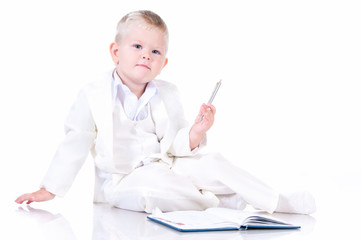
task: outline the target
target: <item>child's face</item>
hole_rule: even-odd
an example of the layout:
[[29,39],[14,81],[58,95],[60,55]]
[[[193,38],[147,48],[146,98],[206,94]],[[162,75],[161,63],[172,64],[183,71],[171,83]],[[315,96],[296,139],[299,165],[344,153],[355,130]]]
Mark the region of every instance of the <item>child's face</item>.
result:
[[124,83],[127,85],[139,84],[143,85],[154,79],[158,75],[159,75],[164,66],[167,64],[166,51],[167,42],[163,32],[156,28],[149,28],[141,26],[137,23],[131,23],[124,32],[123,36],[119,44],[115,43],[111,44],[111,50],[112,58],[116,65],[117,72]]

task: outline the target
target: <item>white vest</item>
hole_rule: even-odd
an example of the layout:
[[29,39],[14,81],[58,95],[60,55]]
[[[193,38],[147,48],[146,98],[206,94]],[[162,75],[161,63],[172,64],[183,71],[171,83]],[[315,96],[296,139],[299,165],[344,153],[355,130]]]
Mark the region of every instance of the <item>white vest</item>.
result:
[[148,103],[148,115],[144,120],[134,121],[127,118],[122,105],[118,102],[113,113],[113,144],[113,156],[115,168],[122,174],[128,174],[136,168],[153,161],[157,161],[161,158],[160,151],[160,145],[159,140],[156,134],[154,120],[153,122],[150,105]]

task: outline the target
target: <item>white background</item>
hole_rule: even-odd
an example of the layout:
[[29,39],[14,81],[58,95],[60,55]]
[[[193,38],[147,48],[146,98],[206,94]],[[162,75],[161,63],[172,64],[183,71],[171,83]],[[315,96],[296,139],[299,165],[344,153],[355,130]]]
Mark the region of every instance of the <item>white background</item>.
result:
[[[60,1],[38,0],[14,0],[0,2],[0,56],[1,162],[0,187],[5,193],[1,199],[9,205],[20,193],[36,190],[41,179],[63,135],[63,122],[78,91],[96,75],[113,68],[109,53],[109,44],[113,41],[116,24],[121,17],[130,11],[141,9],[153,10],[165,20],[170,31],[169,62],[159,78],[176,83],[183,95],[184,105],[189,121],[193,121],[202,102],[207,101],[216,82],[222,77],[223,83],[214,102],[217,108],[216,123],[209,133],[210,150],[220,152],[237,165],[252,172],[276,188],[313,190],[315,185],[327,188],[347,186],[360,186],[361,134],[361,43],[361,11],[359,2],[350,0],[336,1],[307,0],[301,1],[210,1],[134,1],[110,0],[94,1],[66,0]],[[92,179],[93,169],[89,158],[65,200],[91,202]]]

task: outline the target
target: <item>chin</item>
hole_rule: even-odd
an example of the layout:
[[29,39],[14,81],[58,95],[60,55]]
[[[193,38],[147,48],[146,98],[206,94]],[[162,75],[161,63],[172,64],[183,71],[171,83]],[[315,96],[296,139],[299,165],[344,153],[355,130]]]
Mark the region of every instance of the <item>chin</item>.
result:
[[138,76],[135,78],[133,79],[136,79],[136,82],[141,83],[147,83],[154,79],[156,77],[154,76],[155,77],[145,76]]

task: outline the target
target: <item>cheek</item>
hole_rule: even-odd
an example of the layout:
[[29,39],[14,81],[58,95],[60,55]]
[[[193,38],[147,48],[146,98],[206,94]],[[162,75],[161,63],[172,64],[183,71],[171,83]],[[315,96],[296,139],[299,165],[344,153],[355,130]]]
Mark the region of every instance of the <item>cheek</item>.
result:
[[118,59],[120,64],[123,65],[124,68],[127,68],[133,66],[138,62],[137,58],[134,55],[130,54],[123,54],[119,55]]
[[159,75],[160,74],[162,70],[162,66],[160,65],[161,64],[157,65],[157,67],[153,67],[153,74],[155,75]]
[[165,64],[165,60],[163,59],[161,59],[157,61],[156,62],[154,65],[155,67],[156,65],[157,71],[161,71],[163,68]]

